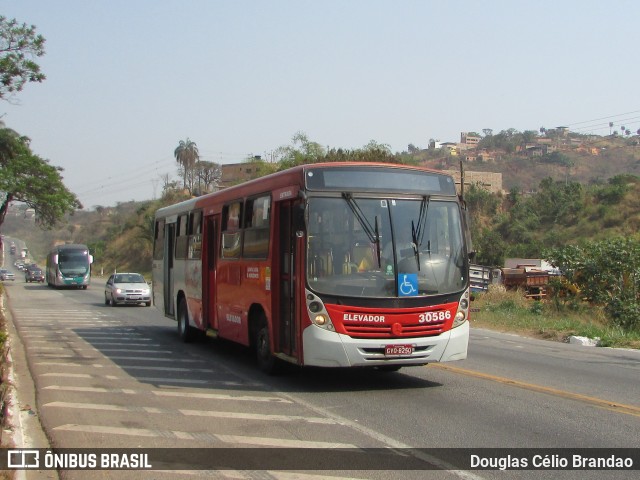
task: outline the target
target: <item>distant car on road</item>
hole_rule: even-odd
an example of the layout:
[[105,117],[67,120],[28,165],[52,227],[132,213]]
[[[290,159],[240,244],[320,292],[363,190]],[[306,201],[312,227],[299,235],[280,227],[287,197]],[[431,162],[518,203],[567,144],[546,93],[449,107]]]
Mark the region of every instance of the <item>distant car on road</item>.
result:
[[105,304],[113,306],[120,304],[139,304],[143,303],[147,306],[151,306],[151,288],[142,275],[138,273],[117,273],[110,276],[105,286]]
[[45,279],[44,273],[41,269],[32,267],[25,270],[25,280],[27,283],[34,282],[44,283]]
[[3,281],[9,281],[7,280],[15,281],[15,275],[11,272],[5,269],[0,269],[0,280]]

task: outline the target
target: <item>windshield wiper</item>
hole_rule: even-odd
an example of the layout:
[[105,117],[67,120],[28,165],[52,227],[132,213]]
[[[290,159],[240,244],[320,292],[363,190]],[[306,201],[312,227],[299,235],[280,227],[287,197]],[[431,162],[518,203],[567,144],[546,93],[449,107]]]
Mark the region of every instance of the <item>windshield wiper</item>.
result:
[[[426,229],[425,229],[430,199],[428,196],[423,196],[420,207],[417,228],[413,220],[411,224],[412,230],[412,242],[419,272],[420,269],[420,250]],[[429,250],[430,252],[430,245]]]
[[353,197],[352,193],[343,192],[342,196],[345,200],[371,243],[375,244],[376,248],[376,255],[378,264],[378,268],[381,268],[381,257],[380,240],[378,218],[376,215],[375,220],[375,226],[372,227],[368,220]]

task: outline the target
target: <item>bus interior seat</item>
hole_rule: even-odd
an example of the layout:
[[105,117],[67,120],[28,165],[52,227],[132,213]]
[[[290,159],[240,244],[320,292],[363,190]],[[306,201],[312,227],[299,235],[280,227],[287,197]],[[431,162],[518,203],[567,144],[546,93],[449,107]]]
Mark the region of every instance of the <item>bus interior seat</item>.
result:
[[376,265],[374,252],[372,244],[368,243],[356,243],[352,249],[351,262],[357,266],[358,271],[363,271],[372,270]]

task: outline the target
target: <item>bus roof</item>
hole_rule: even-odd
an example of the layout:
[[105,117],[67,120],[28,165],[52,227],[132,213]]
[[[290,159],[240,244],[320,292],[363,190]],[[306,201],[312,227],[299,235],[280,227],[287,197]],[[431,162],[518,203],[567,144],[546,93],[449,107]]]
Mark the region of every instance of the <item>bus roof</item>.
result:
[[[208,205],[210,199],[215,198],[221,201],[228,201],[271,191],[287,186],[296,185],[300,188],[304,188],[304,173],[316,169],[365,167],[370,168],[396,169],[427,173],[444,177],[452,178],[450,174],[440,171],[423,167],[400,164],[376,162],[324,162],[322,163],[305,164],[296,166],[217,191],[199,197],[195,197],[160,209],[156,213],[156,217],[165,217]],[[453,191],[455,191],[455,184],[452,179]],[[255,189],[256,185],[260,185],[261,189]]]
[[52,247],[52,251],[71,250],[79,250],[83,249],[85,250],[89,250],[88,246],[83,244],[59,244]]

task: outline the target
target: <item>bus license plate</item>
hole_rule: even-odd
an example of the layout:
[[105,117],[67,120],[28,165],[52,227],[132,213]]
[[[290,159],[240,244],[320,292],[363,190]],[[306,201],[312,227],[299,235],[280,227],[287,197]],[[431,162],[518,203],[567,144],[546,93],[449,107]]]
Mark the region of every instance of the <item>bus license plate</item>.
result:
[[394,356],[411,355],[413,352],[413,345],[385,345],[385,356]]

